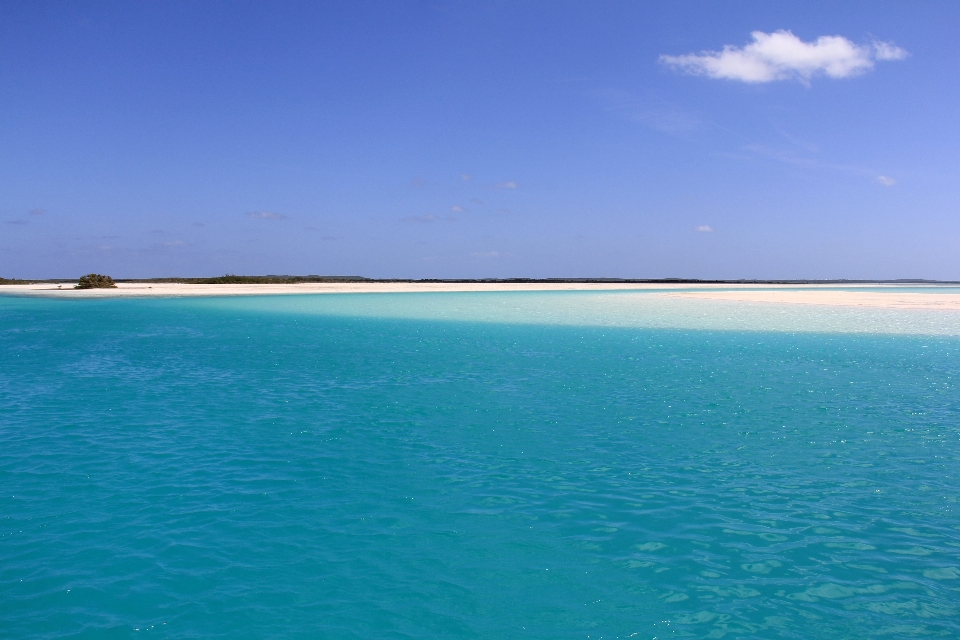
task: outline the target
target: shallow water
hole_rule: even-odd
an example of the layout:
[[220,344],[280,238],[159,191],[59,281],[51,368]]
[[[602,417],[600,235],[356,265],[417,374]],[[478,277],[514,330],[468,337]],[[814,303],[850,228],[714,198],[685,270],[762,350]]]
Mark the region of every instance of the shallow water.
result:
[[[809,332],[960,336],[960,312],[937,310],[779,304],[672,297],[669,293],[687,293],[696,289],[679,289],[673,292],[665,290],[589,292],[584,291],[544,292],[357,294],[323,295],[243,296],[197,300],[198,306],[229,311],[303,315],[314,315],[509,324],[717,330],[730,331]],[[946,288],[931,288],[928,293],[934,297]],[[889,293],[903,291],[890,288]],[[874,288],[871,293],[884,293]]]
[[960,461],[960,333],[952,313],[834,309],[659,299],[639,293],[414,294],[82,301],[0,298],[0,637],[314,638],[487,637],[546,638],[727,638],[958,637],[960,631],[960,525],[956,490]]

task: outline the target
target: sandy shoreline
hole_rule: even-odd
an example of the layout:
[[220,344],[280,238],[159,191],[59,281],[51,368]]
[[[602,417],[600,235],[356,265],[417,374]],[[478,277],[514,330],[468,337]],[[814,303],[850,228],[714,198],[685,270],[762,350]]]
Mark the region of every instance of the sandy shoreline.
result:
[[55,284],[45,283],[26,285],[0,285],[0,294],[66,298],[117,297],[177,297],[318,294],[353,293],[471,292],[517,291],[618,290],[645,290],[686,288],[693,285],[594,283],[500,283],[394,282],[361,282],[331,282],[284,284],[198,284],[176,283],[118,283],[116,289],[97,289],[77,290],[66,284],[60,288]]
[[896,309],[933,309],[960,312],[960,293],[937,292],[937,286],[929,286],[927,292],[903,292],[890,285],[862,285],[838,287],[834,285],[792,285],[631,283],[490,283],[334,282],[330,283],[267,284],[235,284],[119,283],[116,289],[75,290],[69,286],[45,283],[30,285],[0,285],[0,295],[77,299],[127,297],[176,297],[278,295],[352,293],[467,292],[526,291],[647,291],[654,295],[696,300],[854,307],[874,307]]
[[666,296],[692,299],[739,302],[809,305],[840,307],[863,307],[897,309],[922,309],[960,312],[960,293],[939,293],[933,290],[928,293],[904,292],[893,290],[884,291],[881,285],[873,287],[865,287],[855,291],[830,289],[816,290],[792,290],[785,288],[781,290],[763,291],[747,289],[732,291],[697,291],[661,294]]

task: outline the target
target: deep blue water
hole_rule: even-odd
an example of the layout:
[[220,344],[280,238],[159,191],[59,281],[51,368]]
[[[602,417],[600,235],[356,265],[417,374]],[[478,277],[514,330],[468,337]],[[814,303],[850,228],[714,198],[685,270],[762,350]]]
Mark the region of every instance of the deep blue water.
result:
[[[871,333],[750,330],[749,317],[738,330],[598,325],[569,316],[571,305],[600,311],[616,294],[453,294],[395,295],[72,301],[0,297],[0,638],[771,638],[960,637],[960,390],[960,337],[909,332],[913,316],[877,315]],[[497,322],[497,304],[514,308]],[[565,323],[537,321],[567,313]]]

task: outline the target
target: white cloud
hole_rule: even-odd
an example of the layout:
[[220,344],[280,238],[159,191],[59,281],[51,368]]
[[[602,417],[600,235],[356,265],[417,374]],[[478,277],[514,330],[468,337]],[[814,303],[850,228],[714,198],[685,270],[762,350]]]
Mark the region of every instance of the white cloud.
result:
[[495,188],[500,189],[516,189],[520,186],[514,181],[509,181],[505,182],[502,182],[495,185]]
[[892,186],[896,184],[896,179],[887,176],[881,175],[876,178],[877,182],[886,187]]
[[699,226],[695,227],[695,231],[699,232],[710,233],[715,231],[712,227],[704,225]]
[[873,43],[874,55],[877,60],[900,60],[905,58],[909,55],[907,51],[894,45],[891,43],[877,41]]
[[457,213],[462,213],[466,211],[464,208],[457,205],[455,205],[451,207],[451,211]]
[[705,51],[700,53],[675,56],[661,54],[660,61],[670,67],[696,75],[704,75],[711,78],[736,80],[751,83],[762,83],[780,80],[797,79],[806,84],[813,76],[824,75],[833,78],[847,78],[862,74],[872,69],[876,60],[897,60],[905,58],[909,53],[891,43],[875,42],[868,45],[858,45],[841,36],[822,36],[811,42],[805,42],[787,30],[780,30],[770,34],[759,31],[752,32],[753,42],[742,47],[727,45],[720,51]]
[[247,217],[253,219],[272,219],[279,220],[288,218],[283,214],[274,212],[264,211],[260,211],[258,212],[253,212],[247,213]]
[[472,176],[468,174],[461,174],[461,177],[462,181],[470,181],[472,178]]

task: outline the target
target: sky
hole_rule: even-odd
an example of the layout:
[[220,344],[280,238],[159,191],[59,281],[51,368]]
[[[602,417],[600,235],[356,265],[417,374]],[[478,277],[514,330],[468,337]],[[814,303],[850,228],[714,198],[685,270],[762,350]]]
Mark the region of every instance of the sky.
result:
[[271,274],[355,275],[384,278],[583,277],[735,279],[819,278],[960,280],[960,4],[953,2],[560,2],[171,2],[26,2],[0,1],[0,278],[72,278],[94,271],[118,278]]

